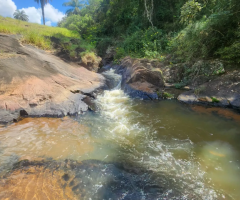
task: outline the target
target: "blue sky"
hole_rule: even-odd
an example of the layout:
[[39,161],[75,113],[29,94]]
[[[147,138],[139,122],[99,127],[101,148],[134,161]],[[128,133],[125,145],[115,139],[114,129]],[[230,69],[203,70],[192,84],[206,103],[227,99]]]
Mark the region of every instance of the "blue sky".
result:
[[[16,5],[18,9],[30,7],[33,7],[40,8],[40,4],[39,6],[34,0],[12,0]],[[50,4],[54,7],[58,9],[60,11],[64,13],[68,9],[65,7],[61,5],[65,2],[68,2],[68,0],[52,0],[52,1],[50,0]]]
[[[4,16],[5,17],[13,17],[13,14],[16,9],[24,10],[29,17],[29,21],[32,22],[41,24],[42,22],[41,6],[38,4],[33,0],[0,0],[0,15]],[[46,24],[50,26],[56,26],[57,22],[61,20],[65,13],[65,12],[68,8],[61,5],[65,2],[67,2],[70,0],[52,0],[49,4],[45,6],[45,12]]]

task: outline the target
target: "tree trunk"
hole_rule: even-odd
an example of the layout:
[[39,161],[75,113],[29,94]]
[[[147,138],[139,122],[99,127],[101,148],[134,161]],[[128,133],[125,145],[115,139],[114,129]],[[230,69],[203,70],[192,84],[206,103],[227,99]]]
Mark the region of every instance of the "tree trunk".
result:
[[44,7],[44,2],[45,1],[41,0],[41,5],[42,11],[43,23],[45,26],[45,20]]

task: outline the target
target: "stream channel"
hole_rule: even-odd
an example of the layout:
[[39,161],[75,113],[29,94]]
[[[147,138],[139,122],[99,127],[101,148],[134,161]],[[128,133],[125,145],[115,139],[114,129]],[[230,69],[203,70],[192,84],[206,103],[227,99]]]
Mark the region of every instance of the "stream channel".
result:
[[101,199],[128,199],[138,200],[147,199],[151,200],[160,199],[199,199],[208,200],[231,199],[240,200],[240,117],[236,113],[236,119],[223,117],[214,113],[196,112],[190,106],[182,104],[174,100],[160,101],[145,101],[129,98],[120,88],[121,77],[111,70],[104,73],[107,77],[111,77],[115,85],[114,89],[106,90],[96,98],[95,102],[99,109],[95,112],[88,112],[82,116],[74,117],[66,117],[62,119],[52,118],[26,118],[17,123],[6,126],[0,126],[0,199],[51,199],[85,199],[90,200]]

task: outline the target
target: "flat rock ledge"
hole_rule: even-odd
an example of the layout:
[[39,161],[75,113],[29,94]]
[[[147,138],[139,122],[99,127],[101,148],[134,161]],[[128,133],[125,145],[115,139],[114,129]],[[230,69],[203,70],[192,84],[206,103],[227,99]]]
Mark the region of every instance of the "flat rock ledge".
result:
[[46,52],[30,46],[22,46],[19,41],[12,36],[0,34],[0,117],[0,123],[3,124],[18,120],[20,116],[43,117],[63,117],[67,115],[71,115],[80,114],[88,110],[88,106],[84,101],[85,97],[92,96],[94,92],[105,86],[105,80],[102,75],[89,71],[83,67],[71,65],[52,55]]
[[184,92],[178,96],[178,100],[185,103],[198,104],[220,107],[228,107],[240,110],[240,71],[236,70],[232,70],[234,71],[229,71],[224,74],[220,76],[215,77],[211,80],[209,80],[206,82],[202,84],[195,86],[195,88],[189,91],[185,92]]

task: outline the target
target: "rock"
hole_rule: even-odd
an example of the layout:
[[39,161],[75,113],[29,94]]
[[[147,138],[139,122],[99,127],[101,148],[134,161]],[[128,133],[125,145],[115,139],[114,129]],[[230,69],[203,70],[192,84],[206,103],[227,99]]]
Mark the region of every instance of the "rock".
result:
[[47,116],[62,117],[68,115],[72,115],[79,114],[88,110],[88,105],[82,101],[86,95],[84,93],[90,93],[102,87],[105,83],[104,77],[98,74],[91,72],[84,68],[77,65],[71,65],[64,62],[60,59],[43,51],[30,46],[23,47],[18,40],[11,36],[0,34],[0,51],[13,55],[10,58],[0,57],[0,123],[7,123],[18,119],[19,116]]
[[[150,170],[145,170],[138,166],[111,162],[111,163],[95,160],[88,160],[80,162],[70,160],[60,161],[49,160],[35,161],[22,160],[14,165],[13,169],[0,180],[0,198],[5,199],[10,196],[14,199],[48,199],[57,199],[92,199],[96,200],[109,199],[127,199],[125,200],[136,199],[156,200],[159,199],[183,199],[185,194],[181,194],[179,186],[165,175],[158,174]],[[189,198],[194,199],[198,199],[197,195],[194,194]]]
[[197,97],[194,93],[190,92],[184,92],[184,93],[179,95],[178,98],[178,100],[184,102],[184,103],[188,103],[199,102],[198,98]]
[[168,65],[162,68],[163,75],[164,79],[167,84],[176,83],[177,83],[181,82],[183,78],[184,68],[184,64],[176,64],[178,65],[170,66]]
[[102,65],[105,66],[111,64],[114,59],[114,57],[116,53],[115,48],[110,46],[107,48],[107,49],[102,61]]
[[[211,78],[211,81],[209,81],[203,84],[195,86],[195,89],[187,92],[185,92],[180,95],[179,94],[178,100],[184,102],[189,102],[198,104],[199,103],[207,105],[225,107],[231,107],[236,109],[240,109],[240,79],[239,72],[236,70],[232,71],[229,71],[225,74]],[[197,96],[194,99],[193,96]]]
[[122,60],[121,64],[117,69],[116,71],[121,74],[122,74],[122,89],[133,98],[150,99],[158,99],[158,93],[160,93],[163,91],[164,85],[163,77],[161,72],[158,68],[154,68],[150,62],[146,62],[146,60],[142,59],[133,59],[129,57],[126,57],[126,58]]

